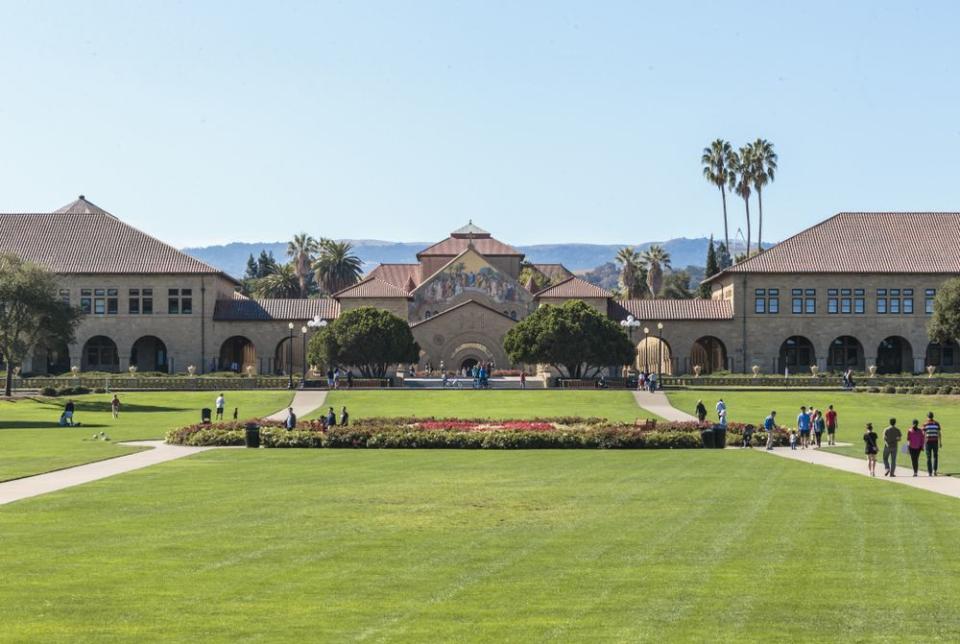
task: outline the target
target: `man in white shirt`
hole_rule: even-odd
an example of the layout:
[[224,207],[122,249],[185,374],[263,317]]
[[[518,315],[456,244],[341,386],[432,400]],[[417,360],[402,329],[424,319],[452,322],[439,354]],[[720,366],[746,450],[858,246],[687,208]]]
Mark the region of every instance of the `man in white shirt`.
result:
[[716,406],[716,410],[718,418],[726,415],[726,405],[722,398],[718,400]]
[[216,400],[215,407],[216,405],[216,416],[217,420],[223,420],[223,414],[225,406],[225,398],[222,392]]

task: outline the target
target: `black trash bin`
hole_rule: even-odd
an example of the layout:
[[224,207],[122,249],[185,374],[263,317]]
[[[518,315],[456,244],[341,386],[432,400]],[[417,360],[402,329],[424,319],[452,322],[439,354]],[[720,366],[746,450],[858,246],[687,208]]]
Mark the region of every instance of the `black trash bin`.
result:
[[255,423],[247,423],[245,430],[245,446],[248,448],[260,448],[260,426]]
[[716,424],[712,427],[714,435],[715,447],[721,449],[725,448],[726,444],[726,429],[723,425]]
[[715,435],[713,429],[708,428],[701,430],[701,436],[704,449],[715,448]]
[[212,413],[210,408],[203,408],[201,411],[201,424],[211,424]]

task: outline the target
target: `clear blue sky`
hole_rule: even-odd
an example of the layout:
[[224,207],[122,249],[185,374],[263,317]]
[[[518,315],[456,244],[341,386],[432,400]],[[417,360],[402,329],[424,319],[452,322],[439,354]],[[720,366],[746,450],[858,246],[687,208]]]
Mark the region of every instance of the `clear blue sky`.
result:
[[[52,211],[80,193],[138,227],[178,245],[286,239],[302,229],[318,236],[412,240],[436,240],[470,218],[509,243],[576,241],[620,243],[722,232],[719,195],[700,176],[701,147],[720,135],[739,145],[760,135],[776,143],[782,172],[765,194],[767,239],[780,239],[839,210],[960,210],[960,10],[957,2],[786,2],[782,3],[478,2],[4,2],[0,8],[0,211]],[[742,202],[731,201],[732,222],[743,225]]]

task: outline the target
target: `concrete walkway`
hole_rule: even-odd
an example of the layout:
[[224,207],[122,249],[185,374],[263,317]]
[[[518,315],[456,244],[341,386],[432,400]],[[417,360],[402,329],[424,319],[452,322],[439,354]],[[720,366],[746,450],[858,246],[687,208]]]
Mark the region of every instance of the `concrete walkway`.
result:
[[0,483],[0,505],[56,491],[188,456],[215,448],[207,447],[192,447],[169,445],[159,440],[126,442],[120,444],[153,448],[136,453],[25,478]]
[[663,391],[652,392],[635,390],[633,393],[638,406],[669,421],[682,422],[697,421],[696,417],[681,411],[673,407],[666,395]]
[[[301,390],[296,392],[290,406],[293,408],[294,412],[298,419],[303,418],[311,412],[319,408],[324,404],[328,392],[325,390]],[[287,418],[288,409],[284,409],[264,418],[266,420],[283,421]]]

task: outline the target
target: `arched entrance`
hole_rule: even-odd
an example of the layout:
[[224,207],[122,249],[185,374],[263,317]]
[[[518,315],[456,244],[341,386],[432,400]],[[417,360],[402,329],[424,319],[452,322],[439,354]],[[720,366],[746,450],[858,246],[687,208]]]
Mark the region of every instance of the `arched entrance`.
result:
[[219,369],[226,371],[244,372],[248,366],[252,366],[256,369],[256,353],[255,346],[252,341],[243,336],[232,336],[223,342],[220,349],[219,362]]
[[81,367],[82,371],[96,371],[119,372],[119,357],[117,346],[113,340],[105,336],[94,336],[85,343],[82,350]]
[[878,374],[897,374],[905,372],[913,373],[914,369],[912,348],[907,340],[899,336],[891,336],[884,339],[878,346],[876,364]]
[[450,363],[457,366],[459,373],[464,374],[464,368],[471,369],[476,365],[481,363],[485,364],[490,363],[497,365],[496,356],[485,344],[473,341],[468,341],[457,346],[452,352]]
[[827,366],[828,370],[840,372],[852,369],[855,371],[863,371],[865,368],[864,353],[861,343],[853,336],[840,336],[832,341],[829,349]]
[[130,354],[130,364],[137,367],[140,372],[169,372],[167,347],[164,342],[155,336],[143,336],[133,344]]
[[478,358],[472,357],[468,357],[460,362],[460,373],[464,374],[468,374],[479,362]]
[[779,352],[779,359],[778,372],[783,373],[789,372],[794,373],[805,372],[812,366],[816,364],[816,356],[812,342],[804,336],[791,336],[782,343]]
[[689,359],[689,371],[693,372],[695,366],[700,365],[702,374],[707,374],[727,369],[727,354],[725,346],[722,341],[713,336],[703,336],[694,342]]
[[956,342],[949,343],[929,343],[926,350],[926,365],[937,367],[937,372],[944,373],[952,373],[957,372],[960,359],[960,348]]
[[70,361],[69,348],[66,343],[60,342],[54,348],[40,347],[35,351],[32,370],[37,373],[43,372],[44,373],[54,375],[64,374],[70,371],[71,365]]
[[290,337],[283,338],[277,345],[274,354],[271,367],[271,371],[277,375],[299,374],[303,371],[304,359],[304,341],[302,337],[294,336],[292,344]]
[[664,375],[672,375],[672,350],[667,342],[651,335],[639,341],[637,348],[637,359],[636,368],[651,373],[656,372]]

